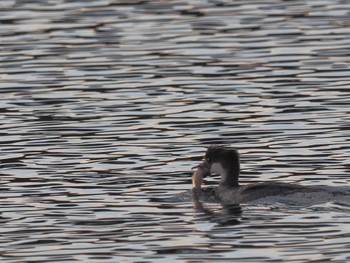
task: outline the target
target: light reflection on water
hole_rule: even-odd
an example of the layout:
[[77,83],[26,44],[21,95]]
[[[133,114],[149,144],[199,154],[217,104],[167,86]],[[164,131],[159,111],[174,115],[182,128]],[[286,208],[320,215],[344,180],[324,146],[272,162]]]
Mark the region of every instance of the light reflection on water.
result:
[[[316,185],[349,186],[349,161],[348,142],[350,93],[348,48],[349,42],[348,16],[349,4],[343,1],[296,1],[290,2],[202,1],[74,1],[2,1],[0,25],[1,43],[0,104],[1,118],[1,197],[0,220],[2,227],[0,238],[1,262],[137,262],[164,262],[164,259],[182,262],[233,260],[241,262],[332,261],[345,262],[349,260],[349,207],[348,203],[332,202],[303,207],[260,204],[224,207],[216,203],[193,204],[189,196],[187,202],[162,202],[189,190],[191,170],[202,158],[206,146],[211,144],[230,145],[239,148],[242,158],[242,181],[246,183],[272,180]],[[205,185],[217,185],[218,177],[206,178]]]

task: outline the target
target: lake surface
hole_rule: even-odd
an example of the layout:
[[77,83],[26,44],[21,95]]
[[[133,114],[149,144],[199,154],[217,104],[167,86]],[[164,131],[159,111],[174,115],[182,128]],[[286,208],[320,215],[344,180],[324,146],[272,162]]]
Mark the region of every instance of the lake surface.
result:
[[[2,0],[0,4],[0,109],[1,113],[0,262],[224,262],[348,262],[350,258],[350,204],[335,202],[299,207],[282,204],[245,204],[240,207],[225,207],[218,203],[167,202],[163,200],[191,189],[191,169],[201,161],[207,146],[214,144],[237,147],[241,153],[242,167],[242,183],[268,181],[292,182],[308,185],[350,186],[349,134],[350,126],[350,2],[340,0],[296,1],[273,0],[269,1],[123,1],[105,0],[73,1],[26,1]],[[205,186],[218,184],[217,176],[205,179]]]

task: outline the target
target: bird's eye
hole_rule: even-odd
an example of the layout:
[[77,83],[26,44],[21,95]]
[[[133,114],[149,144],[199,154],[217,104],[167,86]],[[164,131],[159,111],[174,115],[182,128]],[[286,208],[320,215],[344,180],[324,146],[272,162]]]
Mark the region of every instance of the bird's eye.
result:
[[206,160],[207,162],[211,162],[211,158],[207,157]]

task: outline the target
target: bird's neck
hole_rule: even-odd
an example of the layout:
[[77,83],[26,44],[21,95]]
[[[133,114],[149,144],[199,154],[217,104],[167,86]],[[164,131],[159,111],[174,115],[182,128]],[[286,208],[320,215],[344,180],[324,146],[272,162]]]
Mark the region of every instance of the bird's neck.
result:
[[240,169],[239,164],[235,164],[225,169],[226,168],[222,168],[220,172],[221,178],[220,185],[226,187],[238,187],[239,185],[239,177]]

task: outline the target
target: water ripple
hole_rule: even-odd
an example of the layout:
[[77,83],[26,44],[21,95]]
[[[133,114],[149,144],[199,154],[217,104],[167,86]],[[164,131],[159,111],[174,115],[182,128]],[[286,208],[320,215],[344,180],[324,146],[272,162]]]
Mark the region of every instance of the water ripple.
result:
[[[109,1],[103,0],[81,1],[24,1],[4,0],[0,11],[1,39],[0,107],[2,128],[0,140],[1,194],[0,222],[3,226],[0,237],[1,262],[130,262],[199,261],[200,255],[213,262],[224,260],[256,262],[267,261],[349,261],[348,204],[342,200],[303,207],[296,207],[279,204],[254,204],[238,207],[224,207],[217,203],[192,203],[188,194],[187,202],[164,202],[190,189],[191,168],[201,161],[206,146],[211,144],[230,145],[238,147],[242,158],[242,182],[279,181],[313,185],[344,186],[349,183],[348,139],[350,94],[348,88],[349,4],[345,1],[227,1]],[[218,177],[204,179],[207,186],[217,185]]]

